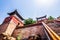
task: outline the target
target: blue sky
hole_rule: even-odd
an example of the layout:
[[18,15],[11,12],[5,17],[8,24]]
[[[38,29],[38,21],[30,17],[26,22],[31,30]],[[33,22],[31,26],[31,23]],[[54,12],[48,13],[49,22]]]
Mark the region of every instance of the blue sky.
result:
[[54,17],[56,17],[60,16],[60,0],[0,0],[0,25],[2,23],[4,19],[8,16],[7,13],[9,13],[15,10],[16,8],[17,10],[18,11],[20,15],[23,15],[21,16],[25,19],[26,18],[31,18],[35,19],[37,17],[44,16],[45,15],[50,16],[50,15]]

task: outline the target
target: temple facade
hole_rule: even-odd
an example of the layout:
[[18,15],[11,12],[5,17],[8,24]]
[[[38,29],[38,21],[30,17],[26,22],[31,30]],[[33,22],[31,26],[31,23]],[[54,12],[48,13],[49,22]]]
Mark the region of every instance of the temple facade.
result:
[[[17,10],[14,11],[10,13],[8,13],[9,16],[5,18],[3,22],[0,26],[0,33],[1,37],[0,35],[0,40],[9,40],[7,39],[12,40],[16,40],[16,39],[18,36],[19,34],[21,36],[21,40],[25,39],[29,39],[31,37],[36,37],[43,40],[48,40],[45,33],[44,28],[41,22],[44,21],[45,22],[49,20],[46,18],[46,15],[42,17],[36,18],[37,19],[36,23],[27,25],[25,26],[23,22],[24,18],[20,15],[19,14],[17,11]],[[43,19],[42,20],[42,18],[43,18]]]
[[[29,38],[30,36],[34,36],[36,35],[39,34],[42,38],[45,38],[45,34],[43,33],[44,31],[43,30],[42,24],[39,22],[40,23],[30,24],[30,25],[24,26],[24,23],[22,21],[24,20],[24,18],[23,19],[21,15],[19,15],[19,13],[17,12],[17,10],[14,11],[10,13],[8,13],[9,16],[5,18],[5,20],[3,21],[3,23],[1,24],[1,26],[0,26],[0,34],[2,37],[0,37],[1,40],[3,40],[4,38],[3,36],[6,36],[6,38],[9,38],[9,37],[14,37],[14,38],[17,38],[17,37],[20,34],[22,38],[21,39]],[[8,35],[9,37],[7,37]],[[2,36],[2,35],[4,35]]]

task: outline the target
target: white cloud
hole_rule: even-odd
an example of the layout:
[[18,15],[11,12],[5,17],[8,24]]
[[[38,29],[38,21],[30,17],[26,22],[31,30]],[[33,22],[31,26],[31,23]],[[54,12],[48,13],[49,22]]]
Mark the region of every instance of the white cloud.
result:
[[48,7],[48,8],[54,5],[57,1],[58,0],[34,0],[35,5],[38,7]]

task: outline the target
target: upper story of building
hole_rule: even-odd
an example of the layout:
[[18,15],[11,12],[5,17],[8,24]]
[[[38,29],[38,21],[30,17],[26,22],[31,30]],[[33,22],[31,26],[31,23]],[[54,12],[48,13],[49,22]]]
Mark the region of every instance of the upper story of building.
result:
[[12,20],[14,23],[19,25],[20,26],[24,26],[23,20],[25,19],[20,15],[19,14],[16,9],[15,11],[14,11],[10,13],[8,13],[9,16],[5,18],[2,24],[7,23],[8,23]]

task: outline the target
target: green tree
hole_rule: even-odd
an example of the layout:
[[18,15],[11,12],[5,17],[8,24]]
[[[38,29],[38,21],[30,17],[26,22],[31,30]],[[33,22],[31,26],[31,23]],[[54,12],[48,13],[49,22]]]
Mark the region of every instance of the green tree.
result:
[[25,19],[24,22],[25,25],[36,23],[36,21],[35,21],[31,18],[27,18],[29,19]]
[[49,15],[48,20],[54,20],[54,17],[50,16]]

